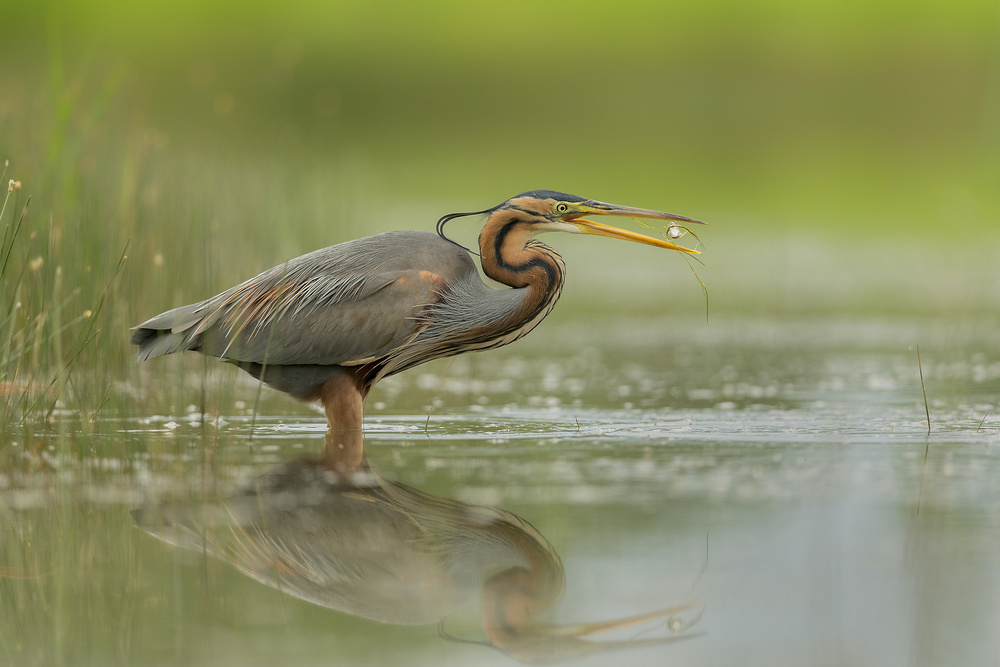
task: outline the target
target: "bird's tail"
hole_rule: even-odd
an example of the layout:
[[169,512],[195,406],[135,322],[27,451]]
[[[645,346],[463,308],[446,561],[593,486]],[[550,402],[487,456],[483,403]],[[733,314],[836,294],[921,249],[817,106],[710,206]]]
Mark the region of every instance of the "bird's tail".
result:
[[158,315],[134,328],[130,343],[138,346],[137,357],[138,361],[144,361],[150,358],[187,350],[197,350],[201,345],[201,334],[197,325],[201,323],[204,317],[204,302],[177,308]]

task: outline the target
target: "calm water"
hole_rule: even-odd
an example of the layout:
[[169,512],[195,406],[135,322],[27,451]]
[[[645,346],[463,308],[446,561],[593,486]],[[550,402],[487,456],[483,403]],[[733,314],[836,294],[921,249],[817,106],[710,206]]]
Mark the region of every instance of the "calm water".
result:
[[[211,369],[206,387],[237,384],[219,414],[201,415],[197,405],[178,405],[170,414],[99,420],[87,434],[58,416],[30,442],[11,444],[11,462],[0,476],[0,656],[8,664],[356,665],[360,664],[497,665],[575,655],[572,664],[911,665],[1000,665],[1000,356],[987,323],[926,318],[684,321],[636,318],[614,325],[577,320],[550,323],[518,345],[494,353],[436,363],[385,382],[369,399],[365,436],[370,465],[346,484],[302,461],[322,449],[325,424],[319,414],[266,391],[254,417],[255,388],[228,369]],[[579,624],[611,621],[653,612],[661,616],[582,638]],[[933,426],[928,438],[914,343],[920,344]]]

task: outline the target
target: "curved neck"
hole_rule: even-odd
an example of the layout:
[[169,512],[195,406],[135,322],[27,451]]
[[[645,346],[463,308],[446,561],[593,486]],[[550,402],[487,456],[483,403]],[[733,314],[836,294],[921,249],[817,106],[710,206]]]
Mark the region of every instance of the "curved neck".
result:
[[377,375],[368,384],[428,360],[474,350],[493,349],[513,342],[530,332],[552,309],[560,296],[565,277],[565,264],[555,251],[533,238],[547,219],[523,210],[504,208],[491,213],[479,237],[482,267],[487,277],[515,289],[495,289],[483,283],[476,272],[450,285],[439,304],[434,305],[432,324],[421,332],[412,345],[403,347],[387,361],[375,366]]
[[502,209],[493,213],[486,222],[479,238],[482,265],[487,277],[515,288],[528,288],[533,294],[527,301],[545,301],[541,297],[548,295],[558,298],[565,275],[565,266],[560,256],[552,248],[534,239],[536,223],[545,222],[545,218],[537,217],[525,211],[514,209]]

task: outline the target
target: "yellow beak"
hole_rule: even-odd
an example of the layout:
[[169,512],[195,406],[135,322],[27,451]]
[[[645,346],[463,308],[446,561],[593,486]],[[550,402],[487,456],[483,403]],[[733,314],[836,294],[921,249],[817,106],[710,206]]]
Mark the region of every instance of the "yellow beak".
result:
[[700,254],[699,251],[680,246],[663,239],[659,239],[597,222],[575,217],[577,215],[604,215],[668,220],[696,224],[706,224],[700,221],[683,216],[652,210],[621,206],[591,200],[577,205],[577,210],[567,216],[566,221],[578,228],[580,232],[631,241],[692,254]]

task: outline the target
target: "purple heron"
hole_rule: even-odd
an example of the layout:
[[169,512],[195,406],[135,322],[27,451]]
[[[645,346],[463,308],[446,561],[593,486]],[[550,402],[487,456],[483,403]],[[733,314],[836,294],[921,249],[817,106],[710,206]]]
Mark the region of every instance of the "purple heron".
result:
[[[558,253],[533,237],[544,232],[583,233],[622,239],[687,253],[696,251],[659,239],[588,220],[584,216],[619,216],[699,223],[690,218],[658,211],[615,205],[552,191],[538,190],[523,193],[484,211],[446,215],[438,221],[437,234],[413,231],[386,232],[318,250],[290,260],[205,301],[169,310],[136,326],[131,338],[141,360],[191,349],[236,365],[270,386],[303,401],[322,401],[331,431],[361,431],[365,395],[378,380],[433,359],[506,345],[529,333],[552,309],[561,293],[566,265]],[[488,216],[478,239],[484,274],[509,288],[493,288],[483,282],[468,250],[444,236],[443,226],[451,219],[474,215]]]

